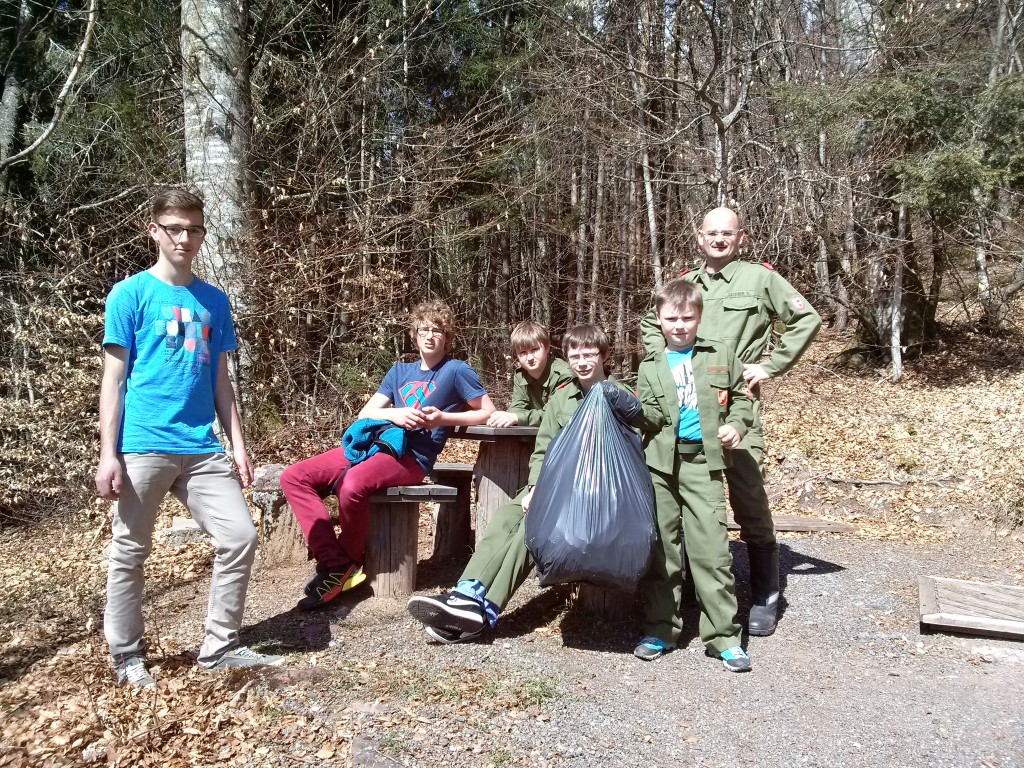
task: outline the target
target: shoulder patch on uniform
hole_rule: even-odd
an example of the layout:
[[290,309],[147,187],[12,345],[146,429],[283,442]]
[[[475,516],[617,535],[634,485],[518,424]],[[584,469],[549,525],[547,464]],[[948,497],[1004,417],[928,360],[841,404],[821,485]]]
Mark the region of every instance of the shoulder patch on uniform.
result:
[[807,306],[801,295],[797,293],[793,293],[788,297],[790,302],[796,311],[801,312],[806,312]]
[[763,267],[771,271],[776,271],[773,265],[767,261],[762,261],[761,264]]

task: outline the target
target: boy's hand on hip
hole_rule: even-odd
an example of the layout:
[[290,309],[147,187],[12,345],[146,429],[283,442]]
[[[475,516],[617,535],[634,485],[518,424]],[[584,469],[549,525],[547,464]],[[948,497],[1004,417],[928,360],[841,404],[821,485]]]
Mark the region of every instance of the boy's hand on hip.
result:
[[771,377],[760,364],[744,364],[743,377],[750,388],[752,388],[764,381],[768,381]]
[[737,430],[733,427],[729,425],[723,425],[718,432],[718,437],[724,448],[731,449],[737,448],[741,444],[742,440]]
[[122,470],[120,460],[116,457],[101,458],[95,477],[95,484],[98,495],[102,498],[113,501],[118,500],[122,485]]

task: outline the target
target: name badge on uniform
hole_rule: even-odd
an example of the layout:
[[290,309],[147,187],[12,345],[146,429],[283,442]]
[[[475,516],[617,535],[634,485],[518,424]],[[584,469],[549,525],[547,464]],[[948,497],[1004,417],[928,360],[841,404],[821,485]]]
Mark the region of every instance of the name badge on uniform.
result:
[[724,407],[728,404],[729,392],[725,389],[718,389],[718,399],[719,405]]

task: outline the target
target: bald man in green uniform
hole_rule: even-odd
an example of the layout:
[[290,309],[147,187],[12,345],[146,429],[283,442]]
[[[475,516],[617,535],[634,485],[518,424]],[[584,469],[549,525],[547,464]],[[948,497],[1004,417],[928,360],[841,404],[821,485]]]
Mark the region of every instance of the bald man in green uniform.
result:
[[[749,555],[752,601],[747,630],[752,635],[771,635],[776,629],[779,592],[779,550],[764,484],[763,469],[764,439],[760,416],[759,384],[791,369],[821,328],[821,318],[801,294],[768,263],[745,262],[738,258],[747,236],[735,212],[727,208],[717,208],[706,214],[696,239],[705,256],[704,265],[681,276],[701,287],[704,305],[699,333],[723,340],[733,347],[744,366],[744,375],[754,403],[754,422],[739,448],[731,451],[732,466],[725,470],[731,506]],[[643,341],[649,353],[663,350],[665,341],[653,309],[642,321]],[[763,356],[776,318],[787,327],[767,359]]]

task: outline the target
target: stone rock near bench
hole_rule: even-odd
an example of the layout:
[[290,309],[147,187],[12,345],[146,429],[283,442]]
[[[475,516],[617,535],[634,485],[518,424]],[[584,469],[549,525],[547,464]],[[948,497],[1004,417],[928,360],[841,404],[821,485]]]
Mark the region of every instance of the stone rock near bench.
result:
[[251,492],[252,501],[261,510],[257,526],[259,534],[261,556],[264,562],[271,565],[303,563],[309,559],[309,552],[299,524],[288,506],[280,485],[280,476],[287,467],[282,464],[269,464],[255,468]]

